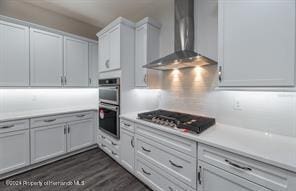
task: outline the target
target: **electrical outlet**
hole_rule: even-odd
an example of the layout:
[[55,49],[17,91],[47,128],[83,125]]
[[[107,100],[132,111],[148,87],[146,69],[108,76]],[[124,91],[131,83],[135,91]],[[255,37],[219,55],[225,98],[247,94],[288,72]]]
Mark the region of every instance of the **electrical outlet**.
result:
[[241,111],[242,109],[242,104],[240,99],[238,98],[234,98],[233,107],[234,110],[238,110]]

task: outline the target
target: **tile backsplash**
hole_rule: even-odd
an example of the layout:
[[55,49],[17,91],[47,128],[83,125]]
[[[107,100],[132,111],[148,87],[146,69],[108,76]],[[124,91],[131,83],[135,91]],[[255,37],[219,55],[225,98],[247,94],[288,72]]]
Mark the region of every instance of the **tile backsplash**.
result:
[[3,113],[20,112],[36,110],[58,109],[62,108],[85,107],[96,107],[98,102],[98,93],[97,89],[66,89],[34,89],[28,88],[26,89],[0,89],[0,116],[2,112]]
[[209,66],[183,69],[164,72],[163,77],[162,91],[160,97],[160,107],[162,108],[215,117],[217,122],[225,124],[277,134],[296,137],[296,93],[292,92],[248,91],[231,91],[215,90],[217,83],[217,70],[215,65]]

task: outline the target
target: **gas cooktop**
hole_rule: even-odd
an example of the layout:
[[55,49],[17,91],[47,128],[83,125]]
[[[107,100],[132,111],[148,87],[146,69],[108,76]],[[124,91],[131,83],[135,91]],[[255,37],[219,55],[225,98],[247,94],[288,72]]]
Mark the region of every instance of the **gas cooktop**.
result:
[[138,118],[147,121],[159,124],[160,125],[167,126],[173,128],[180,129],[184,132],[191,132],[198,133],[198,134],[215,124],[215,119],[211,118],[193,115],[183,113],[175,112],[164,110],[154,110],[156,111],[152,111],[138,114]]

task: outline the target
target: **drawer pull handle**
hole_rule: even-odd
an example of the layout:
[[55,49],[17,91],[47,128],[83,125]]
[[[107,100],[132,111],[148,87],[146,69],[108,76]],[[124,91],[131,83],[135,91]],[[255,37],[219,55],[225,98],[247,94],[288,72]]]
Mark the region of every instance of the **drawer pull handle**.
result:
[[114,151],[110,152],[114,155],[116,155],[118,154],[114,152]]
[[79,115],[75,116],[80,118],[85,116],[85,114],[81,114],[83,115]]
[[57,120],[55,119],[47,119],[49,120],[44,120],[44,122],[53,122]]
[[150,152],[152,151],[145,148],[142,146],[142,150],[146,152]]
[[174,191],[174,189],[173,188],[169,186],[170,187],[168,187],[170,191]]
[[183,166],[175,164],[175,163],[170,160],[169,159],[170,164],[178,168],[183,168]]
[[125,126],[130,127],[132,125],[125,123],[123,123]]
[[146,171],[142,168],[143,173],[145,173],[145,174],[150,176],[152,174]]
[[133,149],[135,147],[134,142],[134,137],[132,137],[131,141],[131,145]]
[[225,158],[225,162],[226,162],[230,165],[240,169],[251,171],[252,171],[252,169],[248,167],[244,167],[234,163],[226,159]]
[[112,141],[111,140],[112,145],[116,146],[117,144]]
[[8,126],[4,126],[0,127],[0,129],[6,129],[14,127],[14,125],[6,125]]

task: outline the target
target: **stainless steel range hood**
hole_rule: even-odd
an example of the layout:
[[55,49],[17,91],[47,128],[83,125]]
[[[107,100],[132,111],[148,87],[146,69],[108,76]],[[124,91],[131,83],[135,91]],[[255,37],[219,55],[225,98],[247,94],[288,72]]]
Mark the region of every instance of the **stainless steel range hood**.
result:
[[142,67],[146,68],[158,70],[168,70],[178,68],[192,67],[210,64],[217,64],[217,62],[202,55],[194,52],[194,0],[175,0],[175,38],[174,40],[175,52],[171,54],[156,60]]

